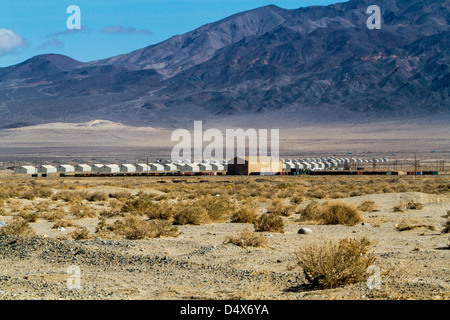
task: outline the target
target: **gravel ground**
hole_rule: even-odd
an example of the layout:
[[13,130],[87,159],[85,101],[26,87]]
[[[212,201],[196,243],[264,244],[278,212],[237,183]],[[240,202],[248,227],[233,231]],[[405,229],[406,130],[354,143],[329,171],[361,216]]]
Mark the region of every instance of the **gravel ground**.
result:
[[[163,238],[133,241],[129,240],[62,240],[49,236],[50,226],[45,220],[31,224],[38,236],[28,237],[6,236],[0,238],[0,299],[137,299],[311,299],[450,299],[450,264],[449,235],[439,233],[445,221],[444,215],[450,204],[448,196],[431,196],[418,193],[384,194],[354,197],[342,201],[357,203],[367,199],[373,199],[379,206],[379,211],[365,215],[366,222],[352,227],[344,226],[302,225],[297,221],[298,215],[285,218],[285,233],[263,233],[268,241],[268,248],[241,248],[224,241],[227,236],[233,235],[247,227],[253,231],[253,225],[233,223],[217,223],[198,226],[179,226],[180,235],[175,238]],[[329,290],[310,290],[304,277],[296,262],[295,251],[300,247],[310,243],[341,239],[346,237],[367,237],[376,243],[371,250],[377,257],[376,265],[381,269],[381,289],[370,290],[365,283]],[[417,217],[437,227],[436,231],[421,229],[400,232],[394,227],[404,217]],[[392,206],[400,200],[415,199],[423,201],[424,207],[420,212],[392,213]],[[69,266],[76,266],[81,271],[79,288],[69,288],[75,275],[68,273]],[[298,235],[298,229],[305,226],[314,231],[312,235]],[[92,229],[96,225],[87,218],[84,224]]]

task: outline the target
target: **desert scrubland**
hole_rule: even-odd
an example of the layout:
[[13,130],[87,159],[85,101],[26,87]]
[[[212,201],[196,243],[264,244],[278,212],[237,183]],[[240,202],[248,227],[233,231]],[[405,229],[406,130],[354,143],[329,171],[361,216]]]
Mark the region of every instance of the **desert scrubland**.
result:
[[[23,177],[5,173],[0,177],[0,299],[446,299],[450,298],[449,245],[450,184],[447,176],[289,176],[255,177],[228,176],[194,177],[39,178]],[[79,287],[72,287],[74,267],[79,271]]]

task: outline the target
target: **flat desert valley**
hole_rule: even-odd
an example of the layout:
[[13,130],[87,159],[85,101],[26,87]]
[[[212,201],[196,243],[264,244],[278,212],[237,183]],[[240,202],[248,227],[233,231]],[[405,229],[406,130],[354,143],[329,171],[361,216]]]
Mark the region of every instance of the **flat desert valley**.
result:
[[[34,178],[2,173],[0,177],[0,233],[0,299],[248,299],[252,300],[279,299],[450,299],[449,245],[450,186],[448,175],[426,176],[295,176],[249,177],[237,176],[185,177],[143,177],[87,178],[63,177]],[[330,220],[325,212],[342,212],[336,221]],[[77,270],[78,282],[74,282],[73,270]],[[315,270],[321,260],[323,269]]]

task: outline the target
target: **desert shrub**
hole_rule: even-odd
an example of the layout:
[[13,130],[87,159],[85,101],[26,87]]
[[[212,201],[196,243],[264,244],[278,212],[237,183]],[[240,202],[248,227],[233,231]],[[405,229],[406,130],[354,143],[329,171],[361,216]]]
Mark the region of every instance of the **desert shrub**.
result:
[[25,220],[25,221],[30,222],[36,222],[39,218],[40,217],[39,213],[34,211],[28,210],[24,210],[17,214],[19,216]]
[[0,228],[0,236],[11,235],[35,235],[35,233],[33,229],[29,226],[29,222],[20,217],[14,217],[13,219],[9,221],[6,225]]
[[404,212],[407,208],[405,204],[403,203],[401,204],[396,205],[393,207],[393,211],[396,212]]
[[358,207],[358,209],[364,212],[372,212],[378,210],[378,206],[376,205],[374,201],[369,200],[365,200],[365,201],[361,203]]
[[284,233],[284,224],[282,218],[279,216],[271,213],[267,213],[262,215],[254,222],[255,231],[259,231],[262,232],[266,231],[271,232],[275,232]]
[[18,197],[30,200],[34,200],[36,198],[49,198],[51,197],[53,193],[52,189],[44,186],[34,186],[30,188],[24,188],[21,192],[20,196]]
[[175,211],[175,206],[167,202],[158,202],[152,206],[150,210],[148,210],[147,215],[149,219],[153,219],[168,220],[172,218]]
[[105,201],[109,199],[108,195],[105,192],[97,191],[88,196],[87,200],[93,202],[98,202]]
[[87,192],[83,191],[77,191],[79,192],[72,191],[62,190],[64,191],[59,191],[55,193],[51,196],[51,200],[55,201],[60,200],[62,200],[66,202],[80,202],[89,198],[90,196]]
[[317,189],[313,189],[315,190],[310,190],[307,192],[307,196],[311,197],[309,198],[319,199],[323,199],[327,196],[325,191],[323,190]]
[[112,199],[108,202],[108,206],[107,208],[102,210],[99,214],[102,217],[106,217],[123,216],[124,213],[122,211],[124,204],[120,201],[116,199]]
[[336,202],[334,203],[326,204],[323,212],[323,216],[324,224],[329,224],[334,225],[338,224],[345,225],[355,225],[363,220],[361,215],[357,209],[353,206],[342,202]]
[[345,238],[336,243],[331,242],[324,244],[311,244],[300,249],[296,253],[298,264],[302,269],[305,277],[312,287],[323,289],[330,288],[357,283],[366,280],[368,276],[366,272],[369,266],[373,264],[376,259],[372,256],[368,255],[371,243],[368,239],[364,238],[358,240],[356,239]]
[[299,194],[295,194],[295,195],[291,197],[291,202],[293,202],[295,204],[299,204],[304,201],[304,197],[303,196]]
[[419,202],[413,201],[412,200],[406,203],[406,205],[407,209],[416,210],[421,210],[423,208],[423,204]]
[[200,206],[205,208],[211,221],[224,221],[226,217],[228,217],[234,212],[236,208],[236,204],[227,196],[207,196],[197,201],[196,206]]
[[28,189],[28,188],[24,190],[23,190],[19,197],[20,198],[22,199],[33,200],[36,198],[36,194],[35,194],[33,189]]
[[156,204],[148,197],[140,197],[142,198],[131,199],[125,202],[125,203],[122,208],[122,212],[125,213],[129,213],[135,215],[142,216],[150,214]]
[[34,205],[34,209],[38,212],[42,212],[40,213],[46,212],[50,210],[52,210],[51,209],[50,205],[48,201],[42,201],[35,204]]
[[52,229],[65,228],[69,227],[73,227],[77,225],[71,220],[57,220],[52,227]]
[[5,202],[4,200],[0,198],[0,216],[4,215],[6,214],[6,210],[5,206],[6,208]]
[[61,220],[65,218],[67,214],[66,210],[63,208],[54,208],[56,209],[51,209],[51,210],[44,213],[43,216],[44,219],[51,221]]
[[231,222],[240,223],[253,223],[258,217],[258,212],[257,208],[252,206],[246,205],[244,205],[234,212],[232,216],[231,217]]
[[424,207],[423,206],[420,202],[417,202],[412,200],[410,201],[401,203],[395,206],[394,205],[393,211],[396,212],[403,212],[407,210],[407,209],[416,210],[420,210]]
[[171,237],[176,237],[178,234],[178,228],[172,225],[169,221],[163,220],[150,220],[148,221],[142,220],[136,216],[128,216],[123,220],[119,220],[114,223],[109,229],[126,238],[132,240],[151,238],[156,238],[164,236]]
[[125,201],[133,197],[131,193],[127,191],[116,191],[118,192],[111,193],[110,196],[112,198],[114,198],[121,201]]
[[315,201],[311,201],[305,208],[300,211],[301,216],[299,220],[306,221],[306,220],[313,221],[317,221],[321,220],[323,212],[323,207],[319,202]]
[[442,232],[445,233],[450,233],[450,210],[448,210],[447,213],[446,217],[447,219],[446,224],[445,222],[444,228]]
[[251,247],[265,247],[267,244],[267,239],[261,234],[256,233],[251,231],[247,228],[246,228],[240,232],[235,236],[228,236],[225,240],[226,243],[230,243],[244,248]]
[[353,191],[350,193],[350,197],[354,197],[363,195],[363,193],[359,190],[354,190],[356,191]]
[[333,192],[330,194],[330,198],[333,199],[340,199],[349,197],[349,194],[341,192]]
[[417,229],[427,229],[432,231],[436,230],[435,226],[423,223],[424,222],[419,219],[402,219],[402,221],[395,228],[399,231],[407,231]]
[[363,220],[361,215],[359,211],[353,205],[347,204],[343,202],[336,202],[320,204],[316,202],[311,202],[308,206],[301,211],[300,221],[314,221],[321,224],[330,225],[348,225],[352,226],[355,225]]
[[77,218],[81,219],[84,218],[92,218],[97,216],[97,211],[86,204],[76,202],[76,203],[71,204],[69,208],[69,213]]
[[75,240],[80,240],[91,239],[92,237],[86,227],[81,226],[77,226],[75,230],[74,230],[68,235],[71,237]]
[[274,199],[268,209],[268,212],[278,215],[285,216],[287,217],[291,215],[295,212],[296,206],[294,205],[284,205],[280,199]]
[[199,225],[204,224],[210,222],[210,217],[207,210],[204,207],[200,206],[195,202],[182,206],[179,206],[177,211],[173,217],[175,223],[182,225],[191,224],[195,225]]

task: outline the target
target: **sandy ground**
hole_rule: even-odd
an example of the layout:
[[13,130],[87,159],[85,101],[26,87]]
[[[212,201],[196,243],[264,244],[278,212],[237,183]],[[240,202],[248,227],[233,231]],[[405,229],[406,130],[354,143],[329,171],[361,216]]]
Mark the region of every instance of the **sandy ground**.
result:
[[[399,157],[410,157],[416,155],[420,157],[430,157],[430,151],[437,152],[431,155],[437,159],[450,159],[450,145],[449,141],[450,131],[447,118],[430,120],[422,119],[405,122],[401,120],[372,122],[346,123],[334,123],[327,125],[315,125],[304,123],[289,127],[274,128],[271,122],[261,124],[255,128],[255,123],[246,119],[234,122],[204,123],[203,132],[215,124],[225,137],[226,128],[259,129],[267,128],[269,135],[271,129],[279,129],[279,147],[281,156],[329,156],[334,155],[347,156],[347,152],[353,152],[353,156],[370,157],[379,157],[386,156],[390,158],[395,154]],[[54,123],[18,128],[0,130],[0,161],[9,161],[13,160],[33,162],[37,161],[74,161],[78,160],[133,161],[137,160],[144,161],[149,157],[151,161],[159,157],[170,158],[172,148],[180,142],[171,140],[172,133],[176,128],[136,127],[102,120],[96,120],[85,123]],[[204,147],[210,143],[205,140]]]
[[[178,227],[181,233],[178,237],[135,241],[127,240],[54,240],[64,233],[71,232],[69,227],[63,233],[50,228],[53,223],[42,220],[30,224],[39,237],[25,238],[15,243],[16,236],[0,239],[0,299],[222,299],[425,299],[448,300],[450,296],[450,235],[441,233],[445,220],[444,215],[450,208],[450,195],[432,195],[413,192],[399,193],[368,195],[341,199],[346,202],[358,204],[366,200],[373,200],[379,207],[378,211],[364,214],[365,222],[354,226],[303,225],[298,220],[298,214],[283,218],[285,223],[285,233],[263,233],[268,241],[268,248],[243,248],[224,242],[227,236],[234,235],[245,228],[253,229],[253,225],[237,223],[216,223],[198,226],[187,225]],[[304,277],[297,264],[295,252],[302,246],[330,240],[334,241],[348,237],[357,238],[366,237],[375,242],[372,251],[377,257],[376,265],[380,268],[381,289],[369,289],[366,282],[330,290],[309,290]],[[408,210],[404,212],[393,212],[393,207],[400,202],[411,200],[420,201],[424,206],[422,210]],[[407,231],[398,231],[395,226],[403,221],[415,222],[435,226],[435,230],[420,228]],[[81,273],[79,289],[67,288],[74,281],[67,268],[72,265],[77,266]],[[76,222],[94,232],[98,219],[83,219]],[[300,227],[310,227],[314,234],[306,235],[297,234]],[[0,221],[6,221],[11,217],[0,217]]]

